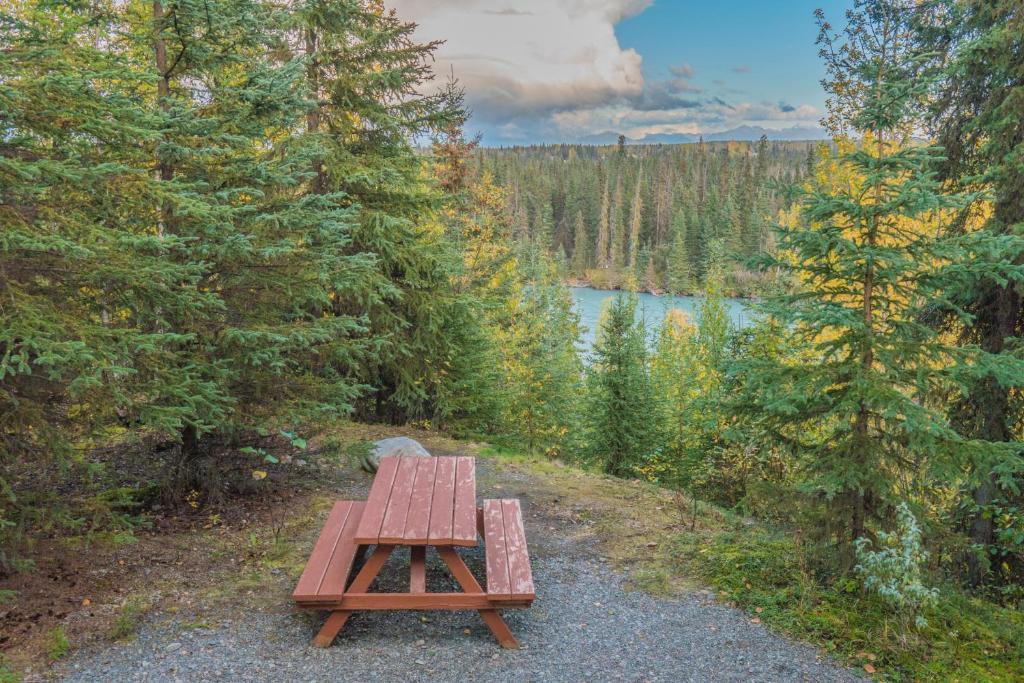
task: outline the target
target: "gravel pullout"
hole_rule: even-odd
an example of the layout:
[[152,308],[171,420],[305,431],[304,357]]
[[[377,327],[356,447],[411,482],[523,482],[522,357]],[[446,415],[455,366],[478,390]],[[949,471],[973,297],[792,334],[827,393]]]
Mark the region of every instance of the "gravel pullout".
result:
[[[516,652],[500,649],[474,612],[356,613],[332,647],[323,651],[308,644],[323,617],[290,612],[238,614],[205,629],[181,629],[186,618],[146,624],[135,641],[115,646],[67,665],[66,682],[132,681],[460,681],[854,681],[859,677],[820,656],[813,648],[785,640],[750,622],[747,616],[698,594],[678,600],[657,599],[640,592],[622,590],[620,577],[602,562],[580,558],[538,560],[534,565],[538,597],[532,609],[505,611],[506,620],[524,647]],[[386,569],[385,581],[392,586],[400,579],[400,554]]]
[[[247,682],[400,681],[590,681],[856,681],[862,678],[810,647],[772,634],[741,611],[716,603],[711,592],[699,591],[674,600],[623,588],[623,577],[596,555],[593,544],[574,535],[540,505],[531,505],[530,475],[497,470],[485,459],[478,459],[478,497],[516,496],[523,500],[537,596],[531,608],[504,611],[504,616],[523,649],[501,650],[475,612],[360,612],[352,617],[330,649],[319,649],[309,645],[326,614],[294,611],[287,600],[293,585],[282,575],[276,595],[261,596],[259,607],[239,603],[198,614],[153,612],[132,641],[73,655],[56,672],[67,682],[174,681]],[[379,576],[374,590],[408,590],[408,549],[397,549]],[[433,550],[428,553],[428,591],[459,591]],[[485,573],[482,548],[459,550],[481,584]],[[368,481],[349,481],[338,485],[338,497],[364,497]]]

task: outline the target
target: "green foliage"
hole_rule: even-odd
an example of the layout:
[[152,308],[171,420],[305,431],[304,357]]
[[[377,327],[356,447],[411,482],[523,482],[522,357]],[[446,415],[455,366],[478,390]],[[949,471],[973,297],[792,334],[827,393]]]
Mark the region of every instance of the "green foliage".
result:
[[[788,201],[773,188],[773,182],[792,183],[804,176],[808,142],[767,142],[752,143],[740,142],[663,145],[597,146],[562,145],[483,149],[477,173],[491,175],[510,194],[516,239],[525,244],[544,232],[539,242],[553,254],[560,250],[567,254],[573,277],[607,289],[638,287],[655,291],[691,292],[702,287],[708,251],[713,240],[724,242],[723,290],[751,295],[764,286],[757,275],[744,269],[746,259],[767,249],[765,225]],[[644,251],[651,255],[646,265],[638,270]]]
[[139,628],[140,621],[148,606],[141,598],[130,598],[121,606],[120,611],[111,628],[108,635],[113,640],[123,640],[133,637]]
[[70,643],[63,628],[64,627],[58,626],[50,632],[47,644],[47,654],[51,660],[56,660],[65,656],[70,649]]
[[1015,680],[1021,675],[1020,662],[1024,660],[1024,616],[1012,607],[1003,607],[951,590],[941,590],[927,625],[906,636],[900,634],[887,604],[862,592],[856,580],[817,575],[813,567],[820,564],[798,537],[736,522],[710,532],[678,535],[672,549],[687,573],[702,578],[719,592],[719,599],[737,604],[770,627],[819,646],[855,666],[871,665],[886,680],[967,680],[990,681]]
[[495,338],[501,351],[506,401],[503,417],[503,431],[518,437],[529,451],[558,455],[577,437],[579,416],[578,409],[582,388],[582,363],[576,348],[576,341],[579,336],[579,316],[573,309],[571,295],[560,281],[552,263],[542,256],[539,267],[504,314],[496,320]]
[[629,476],[644,463],[654,448],[657,425],[654,419],[654,401],[648,368],[644,322],[636,320],[637,297],[620,295],[606,304],[602,312],[598,334],[587,376],[588,404],[586,417],[588,425],[588,457],[601,465],[605,472],[620,476]]
[[991,259],[993,242],[977,233],[946,237],[941,228],[970,197],[947,193],[933,174],[942,150],[909,143],[914,105],[928,88],[928,81],[909,76],[916,59],[906,46],[907,16],[886,2],[852,15],[842,44],[823,22],[822,39],[835,60],[829,63],[842,109],[840,123],[865,134],[860,143],[845,143],[823,162],[822,177],[802,192],[799,219],[778,230],[780,254],[766,261],[768,267],[791,273],[799,289],[770,297],[762,309],[792,334],[792,345],[804,349],[793,357],[746,362],[744,391],[761,424],[803,467],[803,486],[825,502],[833,536],[846,544],[866,534],[872,523],[884,522],[895,503],[900,473],[912,467],[918,487],[947,482],[967,452],[984,450],[987,445],[960,438],[935,400],[953,390],[964,377],[980,367],[1012,372],[1012,367],[975,348],[961,347],[921,322],[936,308],[964,316],[945,296],[950,284],[980,277],[1015,278],[1018,267]]
[[900,615],[912,620],[917,629],[928,625],[922,610],[935,606],[938,596],[938,589],[926,587],[922,581],[922,570],[929,554],[922,546],[921,531],[916,519],[906,503],[900,503],[896,511],[897,519],[896,528],[892,533],[878,532],[878,550],[873,550],[869,539],[862,537],[855,542],[857,564],[854,569],[862,579],[865,589],[877,595]]
[[[929,101],[929,123],[947,152],[938,172],[953,187],[967,190],[988,189],[991,207],[983,210],[979,230],[996,244],[991,257],[1006,263],[1020,263],[1022,250],[1020,238],[1024,215],[1024,153],[1024,88],[1020,76],[1024,67],[1024,9],[1014,0],[983,2],[936,1],[930,2],[915,25],[915,38],[921,53],[932,57],[924,69],[939,81],[935,97]],[[971,582],[1004,584],[1024,579],[1024,555],[1020,541],[1020,509],[1023,505],[1024,463],[1020,452],[1023,373],[1004,373],[989,363],[968,378],[961,394],[953,400],[952,423],[963,436],[1006,445],[1003,449],[974,454],[965,488],[969,497],[960,508],[975,551],[969,557]],[[938,320],[939,326],[966,345],[976,345],[1004,360],[1019,358],[1024,321],[1024,308],[1018,284],[993,274],[956,283],[947,296],[970,315],[965,321]],[[948,227],[951,235],[975,228],[973,210]]]

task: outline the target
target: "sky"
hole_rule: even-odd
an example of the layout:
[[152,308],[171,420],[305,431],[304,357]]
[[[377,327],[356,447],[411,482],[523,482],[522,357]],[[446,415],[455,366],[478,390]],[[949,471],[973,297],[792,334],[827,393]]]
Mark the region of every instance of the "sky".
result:
[[821,6],[832,23],[840,25],[851,0],[389,0],[401,18],[417,23],[417,39],[446,41],[436,52],[435,70],[441,83],[453,72],[465,90],[467,103],[473,114],[466,127],[469,134],[481,133],[484,145],[587,141],[603,134],[623,134],[638,141],[649,135],[716,133],[745,125],[776,129],[817,127],[826,99],[819,82],[824,72],[817,54],[814,9]]

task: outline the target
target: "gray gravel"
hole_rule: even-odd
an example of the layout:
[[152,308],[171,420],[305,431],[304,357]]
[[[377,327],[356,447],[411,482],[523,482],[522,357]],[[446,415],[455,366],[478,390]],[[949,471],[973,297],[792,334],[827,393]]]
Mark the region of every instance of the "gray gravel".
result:
[[[699,593],[679,600],[658,599],[639,592],[622,590],[621,577],[599,560],[578,556],[563,558],[538,558],[534,565],[538,597],[531,609],[505,611],[506,620],[524,647],[516,652],[500,649],[474,612],[356,613],[332,647],[324,651],[308,645],[324,616],[287,611],[228,614],[210,628],[181,628],[190,621],[188,615],[151,619],[134,641],[74,659],[64,667],[65,681],[328,681],[670,681],[853,681],[859,678],[808,647],[774,636],[739,611],[714,603],[708,594]],[[385,589],[405,581],[402,555],[397,555],[381,575]],[[451,589],[440,571],[431,571],[431,590]],[[479,574],[481,559],[478,551],[466,559]],[[434,557],[430,569],[440,570]]]
[[[277,608],[237,606],[231,611],[150,615],[134,640],[97,651],[77,653],[63,661],[58,675],[67,682],[174,681],[272,681],[276,683],[340,681],[589,681],[856,681],[862,678],[810,647],[772,634],[738,610],[716,603],[711,593],[702,591],[677,599],[659,598],[623,588],[623,578],[597,556],[590,539],[576,534],[530,501],[534,497],[527,474],[496,471],[486,459],[478,459],[478,493],[480,497],[514,496],[522,499],[537,595],[531,608],[504,611],[505,619],[523,647],[517,651],[500,649],[476,612],[356,612],[330,649],[318,649],[309,645],[326,614],[294,611],[286,602],[292,587],[282,576],[281,601],[261,599],[261,604],[278,604]],[[397,550],[379,576],[374,590],[408,590],[408,550]],[[428,591],[459,591],[433,550],[428,553]],[[339,497],[365,497],[368,477],[336,481]],[[459,551],[483,585],[485,573],[482,548]]]

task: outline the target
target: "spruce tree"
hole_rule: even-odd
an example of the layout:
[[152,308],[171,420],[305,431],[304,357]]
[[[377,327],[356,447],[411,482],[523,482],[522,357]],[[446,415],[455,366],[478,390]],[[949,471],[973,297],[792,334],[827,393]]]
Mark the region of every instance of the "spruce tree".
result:
[[630,271],[636,273],[640,246],[640,234],[642,223],[642,219],[643,201],[641,193],[642,187],[642,169],[637,179],[635,191],[630,213],[629,244],[629,251],[628,264]]
[[572,266],[571,270],[574,277],[579,278],[585,277],[586,271],[589,267],[588,248],[588,237],[582,213],[583,212],[577,210],[574,223],[574,234],[573,245]]
[[189,332],[168,325],[173,318],[207,319],[219,306],[215,293],[198,289],[201,264],[187,257],[191,247],[184,237],[163,231],[154,202],[191,203],[191,188],[183,183],[164,188],[152,172],[152,150],[165,123],[151,111],[146,95],[152,78],[104,40],[107,27],[125,28],[125,18],[113,10],[63,3],[27,2],[8,14],[0,10],[0,73],[0,179],[0,313],[0,467],[9,464],[8,458],[68,455],[70,441],[115,423],[173,433],[192,420],[217,420],[227,406],[212,394],[201,369],[177,360],[196,341]]
[[[1001,242],[993,258],[1008,263],[1022,263],[1021,229],[1024,224],[1024,94],[1024,9],[1018,1],[999,0],[991,2],[932,2],[917,26],[921,52],[939,55],[939,80],[931,110],[931,123],[947,153],[940,169],[941,177],[969,190],[980,188],[990,190],[991,208],[979,230]],[[1007,446],[971,461],[965,509],[970,537],[976,551],[969,556],[971,579],[976,585],[989,577],[1010,580],[1024,576],[1023,541],[1013,530],[1024,526],[1021,514],[1024,483],[1024,454],[1019,447],[1019,426],[1024,415],[1020,401],[1024,373],[1008,373],[989,367],[971,377],[953,412],[954,424],[963,435]],[[1016,357],[1024,331],[1024,304],[1018,283],[1005,280],[998,269],[949,293],[951,299],[971,315],[964,323],[951,319],[946,327],[966,344],[974,344],[1008,362]],[[971,211],[948,227],[953,235],[972,229]]]
[[929,85],[916,77],[908,27],[909,8],[900,1],[857,2],[841,40],[819,12],[822,50],[830,76],[830,126],[862,134],[859,143],[842,141],[829,167],[821,170],[820,182],[804,190],[800,220],[779,230],[779,247],[784,256],[767,263],[790,273],[799,284],[798,292],[770,297],[763,311],[780,322],[809,353],[777,362],[752,360],[746,391],[775,440],[790,449],[805,472],[807,487],[830,507],[829,524],[840,541],[852,541],[868,534],[872,525],[884,521],[897,497],[896,483],[909,462],[915,464],[921,486],[953,469],[962,453],[978,446],[962,441],[930,399],[952,389],[957,372],[971,363],[986,363],[988,358],[958,347],[922,323],[924,311],[947,304],[946,287],[990,266],[981,262],[986,246],[966,237],[944,237],[942,227],[966,198],[944,193],[933,172],[942,150],[911,143],[914,107]]
[[597,268],[605,269],[609,267],[610,225],[609,184],[609,180],[606,174],[602,196],[596,244],[596,249],[595,264]]
[[359,288],[336,295],[333,313],[367,320],[370,337],[375,340],[374,353],[356,368],[353,380],[374,389],[357,404],[361,415],[396,421],[431,417],[437,408],[438,391],[446,380],[446,367],[460,351],[453,338],[446,334],[470,313],[465,300],[451,289],[452,271],[461,256],[447,244],[433,222],[443,197],[422,184],[424,158],[416,153],[411,141],[440,134],[464,116],[457,88],[443,88],[432,94],[418,94],[432,77],[431,60],[436,43],[418,43],[413,37],[414,25],[404,22],[377,2],[309,0],[294,6],[292,20],[301,36],[305,62],[305,86],[312,97],[317,126],[309,126],[307,143],[320,154],[325,188],[351,215],[352,226],[347,238],[346,253],[373,259],[372,277],[359,280]]
[[691,291],[692,286],[691,279],[691,263],[687,244],[688,240],[686,220],[686,214],[682,208],[676,214],[672,223],[672,242],[667,258],[667,274],[666,281],[668,291],[674,294],[683,294]]
[[644,323],[636,319],[637,299],[635,294],[624,295],[620,294],[606,304],[601,314],[600,325],[587,378],[588,406],[586,416],[588,423],[588,450],[590,458],[601,465],[605,472],[619,476],[631,476],[650,454],[655,442],[658,424],[654,416],[654,403],[647,363]]

